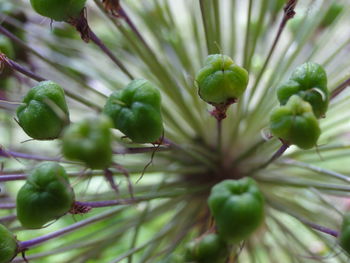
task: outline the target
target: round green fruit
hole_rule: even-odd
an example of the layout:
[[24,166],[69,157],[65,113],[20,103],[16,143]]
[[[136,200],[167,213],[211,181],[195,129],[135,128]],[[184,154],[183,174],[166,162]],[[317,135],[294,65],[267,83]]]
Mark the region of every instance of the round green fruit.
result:
[[317,118],[323,117],[327,111],[329,100],[329,92],[327,86],[327,75],[323,67],[315,63],[308,62],[295,69],[291,77],[288,81],[278,88],[277,95],[281,105],[285,105],[288,101],[291,96],[296,95],[300,97],[305,101],[309,102],[312,107],[314,113]]
[[62,151],[64,156],[68,159],[80,161],[84,162],[89,167],[93,169],[103,169],[108,167],[112,161],[112,136],[110,128],[112,128],[112,124],[110,120],[107,116],[102,115],[98,117],[91,117],[70,125],[64,132],[62,140]]
[[66,173],[63,167],[56,163],[52,162],[44,162],[37,166],[28,177],[26,182],[22,187],[18,193],[16,202],[17,204],[17,216],[23,227],[31,229],[41,228],[45,224],[62,216],[70,210],[74,202],[74,193],[72,187],[71,187]]
[[295,95],[289,99],[287,104],[276,109],[271,113],[270,118],[270,129],[273,135],[279,138],[284,140],[286,143],[293,144],[303,149],[309,149],[315,146],[320,135],[321,131],[317,120],[315,116],[309,103],[304,101],[299,97],[300,96]]
[[219,236],[226,241],[230,243],[237,244],[250,236],[261,224],[264,218],[264,201],[263,196],[258,187],[255,181],[251,178],[246,177],[239,180],[226,180],[217,184],[211,189],[211,193],[208,200],[209,207],[215,220]]
[[48,140],[55,139],[59,137],[63,129],[69,122],[69,113],[65,98],[64,91],[59,85],[51,81],[45,81],[39,83],[37,86],[32,88],[23,99],[23,103],[17,108],[17,113],[18,123],[29,136],[38,140]]
[[41,15],[52,19],[58,21],[65,21],[71,18],[77,17],[81,11],[85,7],[86,0],[30,0],[32,6],[35,11]]
[[113,121],[114,127],[122,132],[134,142],[137,143],[152,143],[157,141],[162,136],[163,130],[163,123],[161,113],[161,95],[157,88],[155,88],[153,84],[146,80],[142,79],[137,79],[128,84],[124,89],[114,92],[108,99],[104,108],[104,113],[110,117]]
[[0,224],[0,263],[7,263],[11,262],[13,258],[17,255],[17,247],[18,247],[16,239],[14,235],[4,226]]
[[248,84],[248,72],[244,69],[235,64],[231,58],[225,55],[217,54],[207,56],[204,67],[199,71],[196,77],[196,82],[199,89],[199,96],[205,101],[215,106],[218,105],[223,105],[230,104],[241,96],[245,90]]
[[205,236],[199,239],[193,241],[188,244],[186,248],[185,258],[185,262],[208,263],[224,263],[229,254],[228,250],[227,245],[217,234],[212,233]]

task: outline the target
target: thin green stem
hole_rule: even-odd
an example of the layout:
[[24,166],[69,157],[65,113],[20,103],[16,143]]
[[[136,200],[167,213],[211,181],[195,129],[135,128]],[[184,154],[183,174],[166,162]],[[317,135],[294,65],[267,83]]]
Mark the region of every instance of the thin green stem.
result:
[[350,190],[350,186],[332,184],[322,183],[311,181],[304,180],[299,178],[282,178],[286,176],[281,174],[281,176],[277,177],[270,176],[268,177],[257,176],[254,178],[260,182],[272,185],[278,185],[284,187],[308,188],[312,187],[320,190],[331,191],[335,191],[339,193],[341,192],[348,193]]
[[210,9],[208,6],[208,1],[206,0],[199,0],[200,7],[202,20],[205,36],[207,46],[207,50],[208,54],[212,54],[216,53],[215,42],[213,35],[212,25],[211,20],[212,18],[210,13]]
[[278,160],[278,164],[283,164],[285,165],[298,167],[306,169],[312,171],[316,172],[317,174],[321,174],[333,177],[341,180],[345,182],[350,183],[350,177],[347,176],[337,172],[319,167],[318,167],[314,165],[298,161],[290,159],[284,159],[279,161]]
[[247,69],[248,59],[248,55],[250,48],[250,36],[251,22],[252,8],[253,4],[253,0],[249,0],[248,7],[248,13],[246,23],[245,39],[244,48],[244,52],[243,67]]
[[219,0],[215,0],[211,3],[213,3],[214,24],[216,38],[215,36],[215,43],[221,50],[221,27],[220,10],[220,3],[223,1]]
[[236,49],[236,23],[237,25],[236,20],[236,0],[231,0],[231,10],[230,8],[231,14],[231,28],[232,26],[231,37],[230,44],[231,42],[230,51],[232,57],[235,57]]
[[246,68],[248,72],[250,71],[251,67],[252,59],[255,53],[259,37],[261,34],[264,27],[264,21],[265,19],[268,6],[269,3],[268,0],[263,0],[261,3],[260,11],[258,20],[256,22],[256,29],[254,33],[252,42],[251,47],[249,51],[248,59]]

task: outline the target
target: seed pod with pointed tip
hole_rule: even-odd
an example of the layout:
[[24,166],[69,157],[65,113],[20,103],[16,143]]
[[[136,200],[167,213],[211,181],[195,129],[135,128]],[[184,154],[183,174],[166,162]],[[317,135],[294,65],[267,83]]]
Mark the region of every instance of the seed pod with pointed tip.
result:
[[78,16],[81,11],[85,6],[86,0],[30,0],[32,6],[35,11],[41,15],[52,19],[58,21],[65,21],[71,18]]
[[74,193],[67,176],[64,168],[58,164],[53,162],[44,162],[37,166],[28,177],[26,182],[22,187],[18,193],[16,202],[17,216],[23,227],[31,229],[40,228],[49,222],[62,216],[70,210],[74,202]]
[[212,233],[205,236],[199,239],[197,239],[189,243],[186,248],[185,258],[185,262],[208,263],[223,263],[225,262],[229,252],[228,253],[227,244],[216,234]]
[[308,62],[295,69],[291,77],[288,81],[278,88],[277,93],[278,98],[281,104],[284,105],[286,104],[291,96],[296,95],[300,96],[304,100],[310,103],[312,107],[314,113],[317,118],[324,116],[327,110],[329,101],[329,92],[327,86],[327,75],[323,67],[318,64],[310,62]]
[[63,129],[69,122],[69,113],[65,98],[64,91],[59,85],[51,81],[45,81],[39,83],[36,87],[32,88],[23,99],[23,103],[17,109],[17,113],[18,123],[29,136],[38,140],[48,140],[55,139],[59,137]]
[[319,126],[318,122],[312,110],[311,106],[308,102],[304,101],[297,95],[293,95],[289,100],[287,104],[276,109],[271,113],[270,118],[270,129],[273,135],[285,141],[290,144],[293,144],[303,149],[308,149],[314,147],[316,144],[321,132]]
[[102,115],[97,117],[91,117],[70,125],[64,132],[62,140],[62,151],[64,156],[68,159],[80,161],[84,162],[89,167],[93,169],[103,169],[108,167],[112,161],[112,136],[110,128],[112,128],[112,124],[110,120],[107,116]]
[[244,69],[235,64],[231,58],[225,55],[217,54],[207,56],[204,67],[199,71],[196,77],[196,82],[199,89],[199,96],[205,101],[215,106],[228,104],[230,101],[234,101],[240,97],[246,89],[248,82],[248,72]]
[[0,263],[9,263],[17,254],[17,247],[18,247],[16,239],[14,235],[4,226],[0,224]]
[[226,180],[216,184],[212,189],[208,201],[209,207],[215,220],[219,236],[227,242],[236,244],[247,238],[259,227],[263,220],[264,216],[264,201],[263,196],[256,183],[252,178],[245,177],[239,180]]
[[162,136],[163,130],[163,125],[161,113],[161,97],[160,93],[154,85],[148,81],[143,79],[138,79],[129,83],[124,89],[114,92],[108,99],[104,107],[104,113],[110,117],[113,121],[114,127],[122,132],[134,142],[137,143],[152,143],[158,140]]

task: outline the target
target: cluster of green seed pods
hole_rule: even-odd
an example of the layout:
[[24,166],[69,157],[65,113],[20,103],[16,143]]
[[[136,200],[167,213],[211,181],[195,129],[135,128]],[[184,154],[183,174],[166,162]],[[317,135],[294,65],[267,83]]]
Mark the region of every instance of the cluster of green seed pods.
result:
[[[124,89],[111,95],[106,104],[104,113],[99,116],[86,118],[76,123],[69,124],[69,113],[65,98],[64,91],[59,85],[51,81],[41,82],[30,90],[24,98],[22,103],[17,109],[18,123],[28,135],[35,139],[42,140],[61,139],[62,153],[67,159],[81,161],[88,167],[92,169],[106,169],[112,164],[112,134],[111,129],[113,125],[135,142],[139,143],[154,142],[162,136],[163,128],[160,106],[161,99],[159,91],[149,82],[145,80],[134,80]],[[34,169],[17,195],[17,217],[24,228],[40,228],[70,211],[74,203],[74,193],[63,167],[56,163],[44,162]]]
[[277,96],[282,106],[273,111],[270,116],[270,129],[273,135],[281,139],[286,143],[295,145],[303,149],[307,149],[315,147],[321,132],[317,118],[324,117],[328,107],[329,99],[329,92],[327,86],[327,76],[325,71],[319,64],[308,62],[295,69],[289,80],[280,86],[277,91]]
[[277,96],[279,101],[281,105],[285,105],[288,101],[291,96],[297,95],[312,106],[313,111],[316,117],[319,118],[324,116],[328,108],[329,98],[329,92],[327,86],[327,76],[325,71],[319,64],[308,62],[296,68],[292,74],[289,80],[280,86],[277,91]]
[[112,157],[112,137],[110,129],[113,127],[121,131],[135,143],[152,143],[161,138],[163,131],[163,123],[161,113],[161,96],[158,90],[149,81],[142,79],[138,79],[133,81],[123,89],[113,93],[108,99],[104,108],[104,114],[98,117],[88,118],[77,123],[69,125],[69,113],[65,98],[64,91],[59,85],[51,81],[47,81],[41,82],[27,93],[17,111],[18,123],[28,135],[34,139],[41,140],[50,140],[62,137],[62,149],[64,156],[70,159],[84,162],[87,166],[93,169],[99,169],[106,168],[110,165]]

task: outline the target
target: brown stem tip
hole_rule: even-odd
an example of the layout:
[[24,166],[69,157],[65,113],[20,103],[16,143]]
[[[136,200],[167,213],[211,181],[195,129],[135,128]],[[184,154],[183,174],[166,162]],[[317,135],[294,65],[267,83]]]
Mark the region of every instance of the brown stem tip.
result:
[[71,18],[66,22],[68,23],[75,27],[76,29],[80,34],[83,41],[87,43],[90,41],[91,37],[91,31],[88,24],[86,16],[86,9],[84,8],[80,13],[78,17]]
[[102,2],[106,11],[106,12],[115,17],[119,17],[120,15],[120,9],[121,9],[120,5],[120,1],[118,0],[102,0]]
[[237,99],[233,98],[229,99],[224,103],[218,104],[211,104],[216,108],[209,113],[214,117],[219,121],[220,121],[226,118],[227,117],[226,112],[229,106],[235,103],[236,103]]

